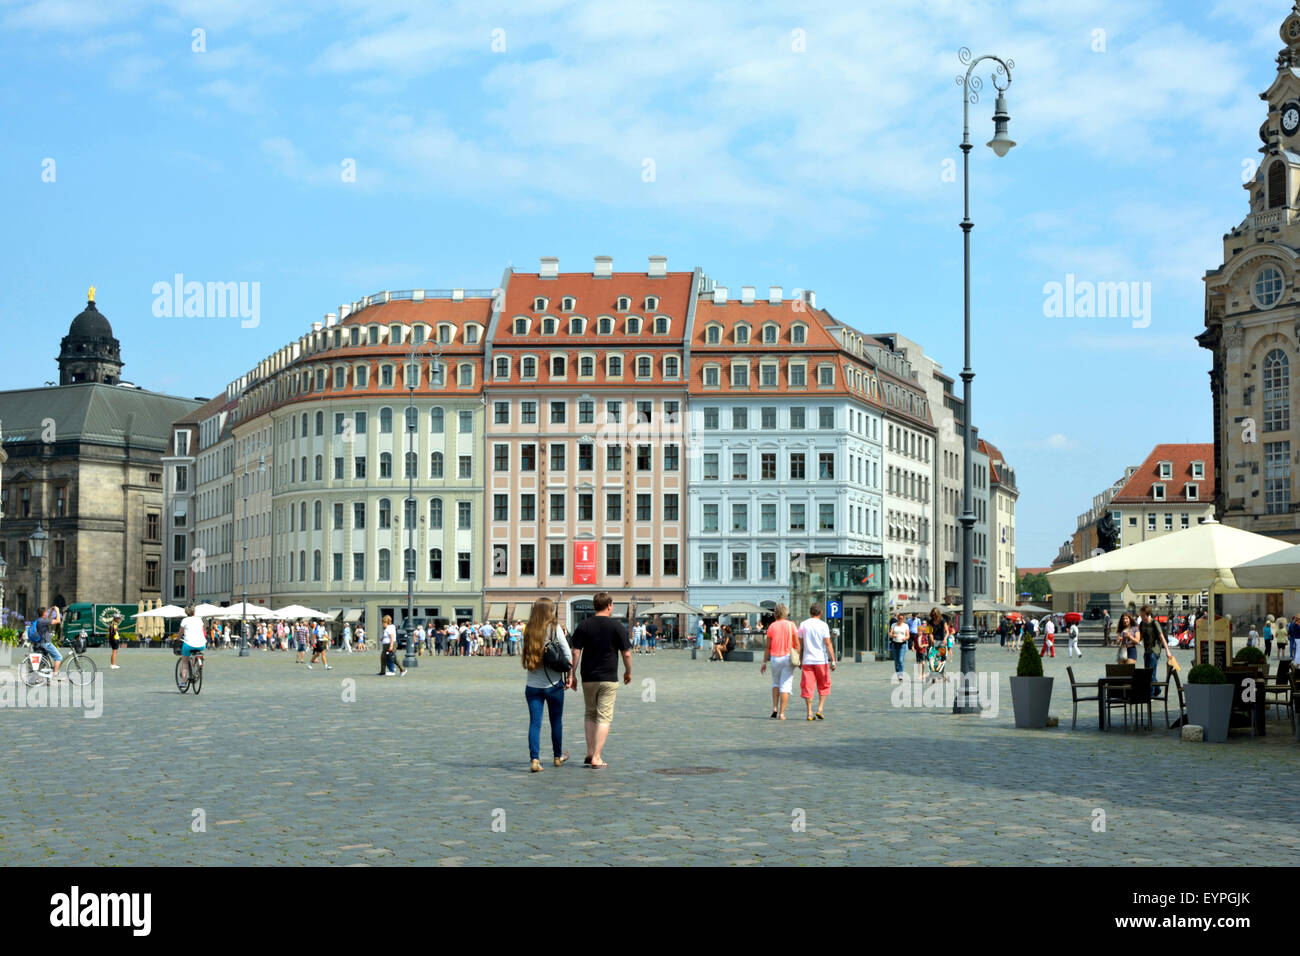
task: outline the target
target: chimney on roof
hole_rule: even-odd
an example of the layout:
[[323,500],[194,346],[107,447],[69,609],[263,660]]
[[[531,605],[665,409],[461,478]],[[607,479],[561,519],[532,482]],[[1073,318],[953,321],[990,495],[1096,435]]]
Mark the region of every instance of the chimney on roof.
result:
[[558,263],[559,261],[557,257],[541,257],[540,277],[545,278],[556,278],[558,275]]
[[648,273],[648,277],[665,277],[667,272],[667,260],[666,256],[657,255],[648,257],[649,266]]
[[755,287],[746,285],[747,286],[742,286],[742,291],[741,298],[742,304],[749,305],[753,304],[755,296]]
[[338,310],[340,321],[347,317],[350,313],[350,305],[341,305]]
[[612,275],[612,256],[594,256],[594,267],[593,276],[607,278]]
[[713,300],[715,304],[723,304],[727,301],[728,291],[727,286],[715,285],[713,292]]
[[335,313],[325,313],[325,328],[333,328],[337,323],[337,318]]
[[769,304],[778,305],[782,302],[783,290],[781,286],[769,286]]
[[425,289],[416,289],[411,291],[411,301],[423,301],[425,297]]
[[464,289],[452,289],[452,301],[462,301],[464,298]]
[[804,290],[803,294],[805,303],[810,307],[816,308],[815,290]]
[[316,321],[318,322],[313,322],[311,327],[313,332],[320,332],[324,327],[322,322]]

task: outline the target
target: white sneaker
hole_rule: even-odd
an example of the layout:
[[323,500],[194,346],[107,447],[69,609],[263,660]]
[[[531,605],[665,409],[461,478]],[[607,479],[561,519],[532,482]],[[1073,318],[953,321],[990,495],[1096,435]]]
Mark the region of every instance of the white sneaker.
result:
[[120,669],[120,665],[116,665],[114,664],[115,665],[110,665],[110,669]]
[[307,667],[308,669],[312,669],[312,665],[309,663],[308,662]]
[[328,665],[327,664],[324,668],[328,670],[333,669],[332,666]]

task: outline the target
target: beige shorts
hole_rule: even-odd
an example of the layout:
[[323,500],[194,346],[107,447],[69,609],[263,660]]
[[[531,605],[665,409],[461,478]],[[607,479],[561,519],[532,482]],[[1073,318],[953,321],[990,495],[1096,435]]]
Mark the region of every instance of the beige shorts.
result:
[[585,706],[585,719],[593,723],[607,725],[612,723],[615,699],[618,686],[618,682],[594,682],[582,681]]

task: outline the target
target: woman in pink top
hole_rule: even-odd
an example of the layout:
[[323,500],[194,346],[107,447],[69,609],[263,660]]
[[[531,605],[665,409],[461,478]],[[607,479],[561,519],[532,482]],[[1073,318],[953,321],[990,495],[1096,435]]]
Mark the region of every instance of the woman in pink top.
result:
[[789,609],[783,604],[778,604],[775,609],[775,619],[767,630],[767,645],[760,673],[765,673],[769,661],[772,665],[772,719],[786,719],[785,711],[792,688],[793,670],[791,663],[791,650],[798,647],[797,627],[787,619]]

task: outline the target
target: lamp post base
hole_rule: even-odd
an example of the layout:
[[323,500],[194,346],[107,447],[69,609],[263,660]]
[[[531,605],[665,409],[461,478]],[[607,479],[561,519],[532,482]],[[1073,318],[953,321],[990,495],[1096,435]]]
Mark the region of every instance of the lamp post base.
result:
[[238,657],[246,657],[250,656],[250,647],[245,643],[241,645],[239,650]]
[[959,674],[953,709],[953,714],[977,714],[982,712],[976,673],[976,646],[978,634],[973,626],[963,625],[958,634],[958,639],[961,649],[961,669]]

